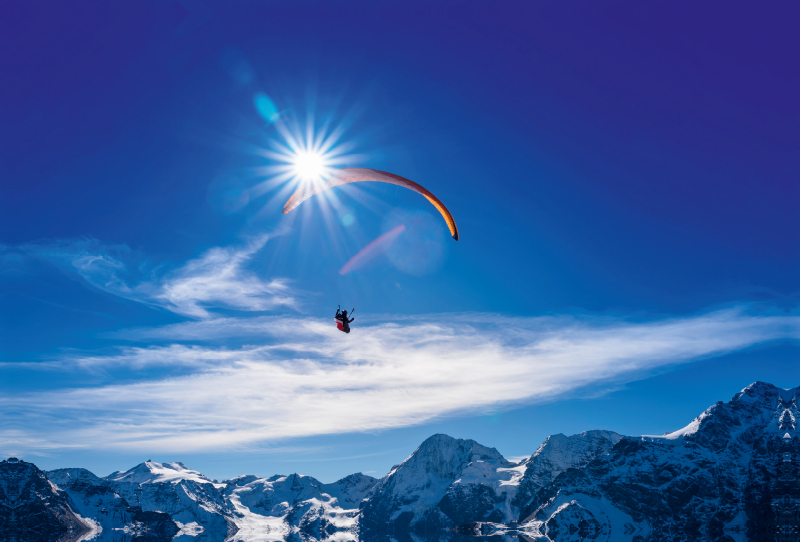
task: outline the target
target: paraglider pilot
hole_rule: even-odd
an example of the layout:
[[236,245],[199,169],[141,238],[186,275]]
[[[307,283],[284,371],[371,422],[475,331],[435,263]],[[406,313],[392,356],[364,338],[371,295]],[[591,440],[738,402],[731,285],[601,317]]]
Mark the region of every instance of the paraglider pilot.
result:
[[335,317],[335,321],[338,329],[346,333],[350,333],[350,328],[349,324],[355,320],[352,318],[348,319],[348,315],[347,310],[341,311],[340,306],[337,310]]

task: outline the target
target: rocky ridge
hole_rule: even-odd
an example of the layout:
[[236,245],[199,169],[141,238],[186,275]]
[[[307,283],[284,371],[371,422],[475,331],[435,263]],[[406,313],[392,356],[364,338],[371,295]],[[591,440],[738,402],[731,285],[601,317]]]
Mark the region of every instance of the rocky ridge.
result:
[[68,496],[48,480],[44,473],[32,464],[13,458],[0,462],[0,532],[5,539],[41,542],[65,542],[76,539],[93,531],[95,526],[92,522],[79,516],[70,505]]
[[796,429],[798,388],[785,390],[757,381],[735,395],[729,403],[718,402],[682,429],[659,436],[622,437],[612,446],[578,468],[568,468],[537,488],[527,492],[520,509],[520,521],[507,524],[475,524],[467,528],[472,532],[505,534],[524,533],[556,540],[665,540],[677,542],[696,540],[725,541],[799,541],[800,535],[800,440]]

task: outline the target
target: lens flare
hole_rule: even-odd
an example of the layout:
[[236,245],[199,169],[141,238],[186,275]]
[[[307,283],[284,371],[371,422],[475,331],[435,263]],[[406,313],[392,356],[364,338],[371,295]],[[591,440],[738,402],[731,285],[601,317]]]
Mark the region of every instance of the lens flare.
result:
[[405,224],[400,224],[371,242],[354,256],[340,269],[339,274],[343,275],[359,268],[363,266],[380,254],[386,251],[405,230]]
[[264,119],[270,123],[276,122],[280,117],[280,113],[272,100],[265,94],[261,93],[257,93],[254,98],[254,104],[258,112]]

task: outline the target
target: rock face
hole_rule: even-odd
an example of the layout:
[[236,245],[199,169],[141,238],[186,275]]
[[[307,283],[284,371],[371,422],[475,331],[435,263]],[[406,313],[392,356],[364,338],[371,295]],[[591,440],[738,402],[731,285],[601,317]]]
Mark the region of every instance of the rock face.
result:
[[74,511],[70,504],[68,496],[49,481],[43,472],[34,465],[14,458],[0,462],[0,536],[2,540],[34,542],[66,542],[75,540],[92,531],[94,527],[90,522],[82,520]]
[[602,431],[594,430],[567,437],[562,434],[549,436],[534,454],[527,460],[522,463],[525,469],[516,494],[512,500],[512,504],[519,520],[524,521],[536,508],[533,501],[535,495],[542,487],[549,484],[560,474],[570,469],[582,468],[599,456],[607,454],[613,446],[624,437],[611,431]]

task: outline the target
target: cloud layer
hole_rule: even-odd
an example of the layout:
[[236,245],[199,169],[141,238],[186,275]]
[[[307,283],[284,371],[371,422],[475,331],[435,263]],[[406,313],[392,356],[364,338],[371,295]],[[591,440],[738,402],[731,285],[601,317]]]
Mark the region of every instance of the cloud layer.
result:
[[[497,410],[516,404],[549,400],[579,388],[632,377],[655,368],[716,355],[772,340],[800,337],[800,319],[796,316],[752,315],[743,310],[726,310],[690,317],[641,322],[596,318],[509,318],[486,314],[446,315],[363,324],[348,336],[337,331],[332,322],[315,319],[235,318],[208,320],[129,332],[132,338],[148,338],[157,344],[144,348],[124,347],[115,355],[69,357],[60,362],[71,370],[124,367],[140,372],[141,380],[120,384],[0,398],[0,411],[17,411],[18,425],[0,427],[0,437],[8,448],[41,449],[57,445],[133,450],[178,451],[236,448],[293,437],[387,429],[424,423],[440,417]],[[159,367],[181,367],[188,375],[149,379],[148,374]],[[238,338],[238,347],[220,347],[220,341]]]

